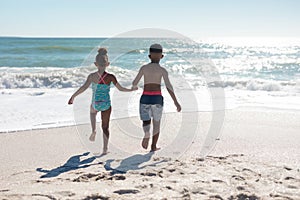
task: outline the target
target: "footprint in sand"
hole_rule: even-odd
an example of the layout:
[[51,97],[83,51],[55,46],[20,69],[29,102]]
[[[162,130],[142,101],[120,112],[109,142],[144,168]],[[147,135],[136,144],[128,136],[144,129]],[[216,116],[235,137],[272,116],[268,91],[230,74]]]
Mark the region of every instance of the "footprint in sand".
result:
[[184,188],[183,187],[183,191],[181,191],[182,197],[182,199],[191,199],[190,191],[188,189]]
[[125,176],[121,175],[116,175],[112,176],[106,179],[107,180],[124,180],[127,178]]
[[258,182],[261,178],[262,175],[261,174],[254,171],[250,169],[246,168],[239,169],[237,168],[233,168],[240,174],[236,175],[233,175],[232,178],[234,180],[245,181],[247,178],[247,181],[253,181]]
[[262,199],[258,197],[259,196],[253,195],[242,194],[244,193],[233,196],[232,195],[228,198],[231,199],[238,199],[241,200],[239,199],[243,200],[241,199],[245,200],[243,199],[247,200],[245,199],[254,200]]
[[230,187],[231,185],[232,189],[236,189],[238,191],[245,191],[245,187],[244,187],[247,183],[246,184],[246,180],[243,176],[237,175],[233,175],[232,177],[231,175],[230,183]]
[[56,199],[55,197],[51,195],[39,194],[32,194],[32,197],[38,197],[36,198],[41,199],[43,197],[53,200],[57,200]]
[[120,189],[122,190],[117,190],[112,193],[116,193],[120,195],[127,194],[135,194],[141,192],[139,190],[131,189]]
[[140,173],[140,175],[145,176],[157,176],[157,174],[156,173],[148,172],[142,173],[144,172]]
[[91,181],[108,180],[124,180],[127,178],[123,175],[112,175],[104,173],[94,174],[88,173],[90,174],[84,174],[74,179],[73,178],[73,182],[87,182]]
[[237,175],[233,175],[231,178],[231,180],[238,181],[245,181],[245,178],[241,176]]
[[299,179],[292,177],[288,176],[284,178],[282,184],[283,182],[283,185],[287,188],[292,190],[290,191],[294,190],[298,192],[299,195],[300,193],[300,179]]
[[74,193],[70,191],[59,191],[61,192],[56,192],[56,194],[66,197],[70,197],[75,196],[75,193]]
[[106,197],[102,195],[97,194],[93,194],[93,195],[88,196],[83,199],[84,200],[90,200],[94,199],[97,200],[95,199],[100,200],[108,200],[111,198],[107,197]]

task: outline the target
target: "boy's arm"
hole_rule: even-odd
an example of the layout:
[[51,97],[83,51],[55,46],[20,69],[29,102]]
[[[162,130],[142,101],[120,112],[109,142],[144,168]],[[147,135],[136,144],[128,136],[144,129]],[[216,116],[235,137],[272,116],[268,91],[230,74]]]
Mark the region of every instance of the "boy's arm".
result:
[[174,92],[173,87],[170,81],[168,75],[168,73],[165,69],[163,72],[163,77],[165,84],[167,88],[167,90],[169,93],[174,102],[175,106],[177,107],[177,111],[180,112],[181,110],[181,106],[178,102]]
[[90,85],[92,81],[91,79],[91,75],[89,75],[85,83],[72,95],[68,102],[68,104],[73,104],[73,102],[76,96],[77,96],[86,90]]
[[132,88],[134,89],[138,89],[137,85],[143,75],[143,66],[139,71],[137,75],[132,83]]

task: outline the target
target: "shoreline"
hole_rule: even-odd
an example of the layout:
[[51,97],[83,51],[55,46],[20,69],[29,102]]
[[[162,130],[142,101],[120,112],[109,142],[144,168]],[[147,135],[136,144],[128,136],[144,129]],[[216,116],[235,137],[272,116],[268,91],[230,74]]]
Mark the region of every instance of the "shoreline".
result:
[[[268,112],[293,112],[300,113],[300,109],[282,108],[275,107],[257,106],[237,106],[239,107],[228,108],[224,110],[224,112],[237,110],[240,111],[249,111]],[[80,124],[76,124],[76,122],[73,123],[75,124],[67,125],[57,126],[41,128],[23,129],[18,130],[14,130],[0,131],[0,134],[13,133],[18,133],[28,131],[44,130],[61,128],[74,127],[82,125],[87,125],[90,123]],[[192,111],[180,112],[183,113],[210,113],[217,112],[220,110],[216,110],[217,111]],[[127,117],[123,117],[111,119],[110,121],[114,121],[126,119],[135,118],[139,116],[129,116]],[[175,114],[178,112],[173,111],[169,111],[162,114],[166,115]],[[51,124],[58,124],[54,122],[52,123],[48,123]],[[75,119],[71,120],[74,121],[74,120]]]

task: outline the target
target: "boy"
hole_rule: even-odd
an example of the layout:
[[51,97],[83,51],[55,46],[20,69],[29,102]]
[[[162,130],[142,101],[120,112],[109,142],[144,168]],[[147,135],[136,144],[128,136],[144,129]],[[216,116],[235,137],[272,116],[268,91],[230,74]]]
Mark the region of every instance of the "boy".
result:
[[181,107],[177,100],[168,76],[168,73],[165,68],[161,67],[159,63],[163,56],[162,52],[163,52],[162,46],[159,44],[154,44],[150,46],[149,53],[150,51],[149,58],[151,59],[151,63],[145,65],[140,68],[139,72],[134,80],[132,84],[132,89],[137,89],[137,85],[143,75],[144,77],[144,90],[142,95],[140,99],[140,118],[143,122],[143,129],[145,134],[141,144],[143,148],[147,149],[150,136],[150,132],[151,116],[153,119],[153,131],[152,140],[151,151],[156,151],[160,149],[156,145],[158,140],[160,129],[160,121],[162,116],[163,104],[163,97],[161,93],[161,79],[163,78],[168,91],[170,95],[173,100],[178,112],[181,112]]

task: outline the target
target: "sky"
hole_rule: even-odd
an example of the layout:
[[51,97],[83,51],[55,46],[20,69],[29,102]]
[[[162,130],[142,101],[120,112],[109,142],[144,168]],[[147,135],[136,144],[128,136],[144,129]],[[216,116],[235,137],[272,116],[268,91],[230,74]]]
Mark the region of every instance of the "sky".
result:
[[129,31],[145,28],[154,28],[171,30],[192,38],[211,37],[225,37],[229,36],[248,37],[300,37],[300,1],[298,0],[153,0],[149,1],[143,0],[0,0],[0,36],[39,36],[43,37],[52,36],[95,37],[111,37]]

